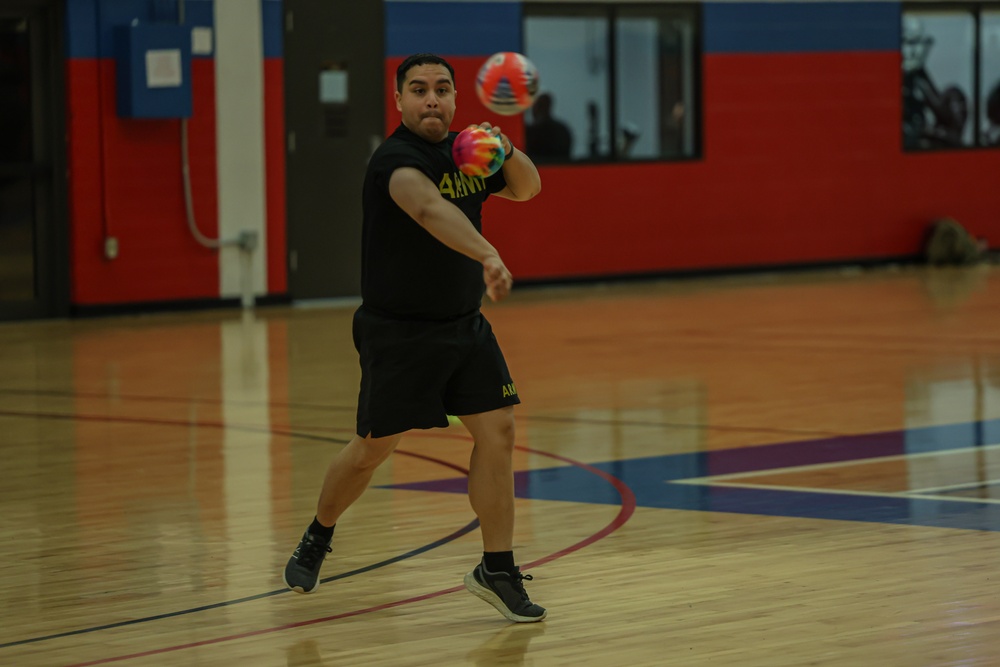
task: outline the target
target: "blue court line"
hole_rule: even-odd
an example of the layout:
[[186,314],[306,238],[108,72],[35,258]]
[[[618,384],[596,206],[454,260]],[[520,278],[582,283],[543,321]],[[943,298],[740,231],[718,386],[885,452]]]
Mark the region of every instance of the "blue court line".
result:
[[[284,588],[250,596],[188,609],[98,626],[0,644],[0,649],[90,633],[170,618],[266,598],[293,592],[289,589]],[[449,535],[426,545],[386,560],[344,573],[321,579],[320,583],[327,583],[368,572],[424,553],[454,540],[478,528],[480,520],[474,519],[470,523]]]
[[[806,465],[861,462],[868,459],[981,447],[1000,443],[1000,419],[971,422],[720,450],[619,460],[590,464],[622,480],[633,490],[639,507],[869,522],[1000,532],[1000,504],[967,499],[953,500],[917,497],[836,493],[825,490],[734,487],[708,479],[695,483],[678,482],[727,474],[767,471]],[[555,467],[515,473],[515,488],[518,498],[615,505],[619,499],[613,491],[592,484],[589,476],[571,467]],[[420,483],[393,485],[387,488],[466,493],[466,478],[451,478]]]

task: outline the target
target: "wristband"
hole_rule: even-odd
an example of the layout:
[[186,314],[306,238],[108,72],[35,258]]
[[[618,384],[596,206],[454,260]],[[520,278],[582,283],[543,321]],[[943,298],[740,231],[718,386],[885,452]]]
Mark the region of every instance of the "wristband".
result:
[[508,139],[508,143],[510,147],[510,151],[508,152],[504,151],[504,158],[505,160],[509,158],[514,152],[514,147],[512,142]]

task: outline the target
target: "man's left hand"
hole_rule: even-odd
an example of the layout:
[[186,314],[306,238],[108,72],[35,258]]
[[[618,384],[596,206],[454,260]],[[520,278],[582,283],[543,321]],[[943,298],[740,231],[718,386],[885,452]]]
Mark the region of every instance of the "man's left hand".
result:
[[480,125],[470,125],[470,127],[478,127],[487,131],[491,132],[491,134],[500,138],[505,155],[510,155],[512,149],[512,145],[508,137],[501,132],[501,128],[498,126],[493,126],[489,121],[478,124]]

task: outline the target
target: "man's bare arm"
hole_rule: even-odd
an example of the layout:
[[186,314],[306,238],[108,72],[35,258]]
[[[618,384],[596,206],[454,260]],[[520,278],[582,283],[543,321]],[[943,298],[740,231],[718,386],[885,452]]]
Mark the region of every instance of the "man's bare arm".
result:
[[507,185],[504,189],[494,194],[500,197],[515,201],[526,201],[537,195],[541,189],[540,177],[534,163],[522,152],[513,147],[508,137],[502,133],[500,126],[494,127],[487,121],[478,126],[489,131],[501,139],[503,149],[508,156],[502,166],[503,174]]
[[512,279],[495,248],[479,233],[458,207],[442,198],[437,188],[425,174],[412,167],[404,167],[395,170],[390,177],[389,192],[395,203],[420,225],[439,241],[450,248],[483,264],[488,296],[494,301],[504,298],[510,291]]

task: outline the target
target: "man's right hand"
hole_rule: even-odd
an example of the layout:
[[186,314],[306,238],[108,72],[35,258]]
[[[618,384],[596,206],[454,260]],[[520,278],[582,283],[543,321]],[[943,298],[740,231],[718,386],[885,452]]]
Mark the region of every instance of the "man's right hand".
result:
[[483,277],[485,282],[487,295],[492,301],[497,302],[509,295],[512,284],[512,276],[498,256],[490,256],[482,262],[484,269]]

